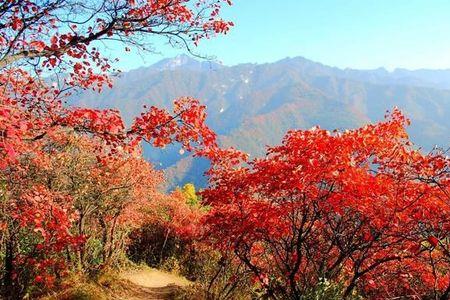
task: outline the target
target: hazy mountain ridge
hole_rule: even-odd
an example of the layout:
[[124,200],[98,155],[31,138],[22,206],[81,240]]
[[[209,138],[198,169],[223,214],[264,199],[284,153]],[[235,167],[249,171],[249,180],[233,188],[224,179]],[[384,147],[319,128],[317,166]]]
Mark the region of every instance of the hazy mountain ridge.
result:
[[[143,103],[168,107],[176,97],[189,95],[200,99],[208,108],[208,123],[219,135],[220,143],[229,146],[235,146],[254,155],[264,154],[264,146],[279,143],[286,130],[298,128],[309,128],[317,124],[327,129],[356,127],[366,122],[381,120],[388,109],[398,106],[414,121],[409,131],[414,142],[428,149],[437,144],[443,146],[450,145],[450,70],[423,70],[411,71],[399,69],[389,72],[383,69],[369,70],[340,69],[313,62],[301,57],[284,59],[275,63],[263,64],[245,64],[230,66],[198,61],[186,56],[179,56],[173,59],[166,59],[151,66],[130,71],[117,78],[113,89],[104,91],[101,95],[88,92],[74,97],[72,104],[119,108],[127,121],[142,110]],[[178,145],[162,151],[146,149],[146,155],[163,168],[168,168],[169,178],[174,178],[175,185],[187,180],[201,183],[200,176],[206,164],[178,154]]]

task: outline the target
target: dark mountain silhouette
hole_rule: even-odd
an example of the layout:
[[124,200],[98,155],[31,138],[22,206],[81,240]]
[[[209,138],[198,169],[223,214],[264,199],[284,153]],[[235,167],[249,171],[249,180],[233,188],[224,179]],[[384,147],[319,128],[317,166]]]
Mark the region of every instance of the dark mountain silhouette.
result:
[[[385,69],[367,70],[339,69],[311,61],[301,57],[287,58],[274,63],[262,64],[244,64],[233,66],[225,66],[212,62],[199,61],[184,55],[169,59],[165,59],[149,67],[144,67],[124,73],[116,80],[114,88],[99,94],[88,92],[73,96],[71,103],[75,105],[101,107],[114,107],[121,110],[125,120],[130,121],[132,117],[140,112],[144,103],[169,107],[175,97],[190,95],[200,99],[208,106],[208,123],[219,135],[220,142],[224,145],[237,147],[254,155],[264,154],[265,146],[279,143],[284,133],[289,129],[300,128],[306,129],[316,125],[329,129],[340,128],[353,128],[368,122],[381,120],[387,111],[397,106],[413,120],[409,132],[413,141],[427,150],[437,145],[447,147],[450,141],[450,70],[410,70],[399,69],[389,72]],[[167,170],[168,178],[173,178],[174,185],[190,181],[200,185],[205,183],[202,173],[208,162],[194,159],[186,154],[180,156],[177,145],[163,151],[146,148],[145,155],[158,166]]]

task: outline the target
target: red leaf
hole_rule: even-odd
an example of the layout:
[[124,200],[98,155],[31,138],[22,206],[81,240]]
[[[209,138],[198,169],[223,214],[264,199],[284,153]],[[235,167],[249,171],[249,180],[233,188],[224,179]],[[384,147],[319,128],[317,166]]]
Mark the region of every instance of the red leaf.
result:
[[433,246],[431,247],[436,247],[438,245],[439,241],[436,237],[432,236],[431,236],[429,237],[428,237],[427,241]]

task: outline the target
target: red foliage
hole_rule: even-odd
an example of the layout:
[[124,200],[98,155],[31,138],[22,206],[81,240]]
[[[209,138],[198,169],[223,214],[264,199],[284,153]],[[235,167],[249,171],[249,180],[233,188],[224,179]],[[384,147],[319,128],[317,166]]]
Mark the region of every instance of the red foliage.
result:
[[64,128],[72,128],[78,132],[93,135],[106,142],[106,146],[113,151],[109,154],[114,154],[114,148],[120,147],[131,153],[139,146],[141,139],[149,142],[158,147],[162,147],[173,142],[179,142],[189,150],[193,148],[193,143],[197,143],[207,147],[215,144],[215,135],[205,124],[205,106],[199,104],[198,100],[187,97],[175,100],[173,113],[152,106],[147,112],[142,113],[128,129],[124,126],[120,113],[116,110],[105,110],[82,108],[66,108],[54,95],[59,95],[60,91],[35,80],[22,70],[14,70],[0,74],[6,85],[0,93],[0,128],[1,132],[0,143],[0,167],[5,168],[15,161],[17,153],[24,153],[38,149],[42,138]]
[[[107,169],[128,175],[134,167],[136,179],[154,175],[151,168],[139,159],[128,159],[125,168],[118,166],[124,162],[113,158],[118,154],[122,157],[137,155],[140,142],[144,140],[160,148],[172,142],[179,142],[189,151],[197,146],[215,146],[215,135],[205,124],[205,108],[195,99],[186,97],[175,101],[173,111],[152,107],[138,116],[130,127],[126,128],[118,111],[83,108],[70,108],[64,105],[64,101],[74,88],[101,90],[104,84],[111,86],[110,74],[115,71],[110,60],[103,56],[101,43],[109,40],[120,41],[128,47],[143,49],[147,47],[149,38],[158,36],[166,39],[171,43],[190,49],[190,43],[197,44],[201,39],[228,32],[232,23],[221,19],[219,14],[223,4],[229,5],[230,1],[203,0],[149,1],[145,0],[93,1],[86,3],[70,0],[33,1],[25,0],[8,0],[0,5],[0,123],[0,165],[3,201],[0,207],[0,227],[6,231],[0,233],[1,241],[8,241],[3,249],[7,249],[2,287],[9,294],[24,290],[12,283],[18,276],[11,265],[14,258],[17,269],[19,264],[35,266],[37,283],[48,283],[52,280],[45,272],[61,264],[52,257],[83,242],[83,236],[72,234],[68,231],[73,216],[71,198],[43,187],[51,184],[36,179],[42,170],[47,170],[53,153],[48,153],[47,139],[52,140],[62,132],[73,132],[88,137],[93,146],[93,150],[104,169],[100,170],[96,179],[112,186],[118,178],[105,176]],[[118,209],[123,215],[104,216],[108,221],[119,222],[138,222],[139,217],[130,212],[136,212],[129,206]],[[31,232],[30,245],[20,245],[22,232]],[[23,257],[19,254],[21,246],[26,247],[28,253],[35,253],[37,258]],[[136,194],[130,199],[136,199],[143,195]],[[42,77],[52,78],[52,83]]]
[[197,44],[201,39],[228,32],[233,24],[220,18],[220,12],[223,5],[231,5],[231,1],[219,0],[156,0],[116,1],[104,0],[93,2],[88,5],[75,0],[55,0],[44,2],[13,0],[4,3],[0,8],[2,27],[0,33],[0,68],[25,61],[32,62],[37,68],[37,73],[57,68],[59,72],[66,72],[70,76],[65,80],[65,84],[81,86],[85,88],[100,88],[104,83],[111,84],[107,72],[113,69],[111,61],[102,55],[100,41],[120,41],[139,49],[149,47],[142,37],[158,36],[188,49],[191,42]]
[[156,225],[174,233],[181,239],[187,239],[192,240],[200,236],[201,225],[200,221],[206,211],[199,205],[189,205],[187,197],[179,190],[177,190],[168,195],[159,195],[158,199],[152,202],[149,208],[154,213],[148,214],[142,221],[148,225]]
[[[449,174],[450,160],[438,152],[425,155],[412,147],[403,128],[410,122],[396,109],[385,122],[349,131],[332,133],[318,128],[288,132],[280,146],[269,148],[265,157],[248,161],[245,155],[235,150],[208,150],[201,153],[212,159],[210,187],[202,193],[204,200],[213,207],[205,221],[207,232],[215,246],[225,251],[230,250],[245,264],[268,294],[287,298],[304,295],[324,278],[345,285],[344,296],[349,296],[356,287],[361,294],[376,298],[380,295],[402,296],[407,294],[422,297],[435,293],[443,294],[449,285],[445,264],[437,266],[437,260],[430,261],[428,255],[441,257],[446,251],[436,251],[444,237],[449,237],[445,219],[449,210]],[[419,280],[425,275],[434,280]],[[433,282],[439,282],[435,288]]]
[[43,186],[35,186],[30,191],[26,191],[18,201],[12,203],[10,214],[23,230],[27,230],[35,241],[30,245],[34,248],[25,255],[20,254],[15,258],[16,272],[21,269],[30,271],[31,270],[36,282],[47,286],[51,286],[55,279],[54,274],[62,274],[66,269],[65,260],[58,255],[64,251],[74,251],[84,243],[84,236],[75,236],[69,232],[76,214],[73,209],[70,197],[53,193],[49,191]]

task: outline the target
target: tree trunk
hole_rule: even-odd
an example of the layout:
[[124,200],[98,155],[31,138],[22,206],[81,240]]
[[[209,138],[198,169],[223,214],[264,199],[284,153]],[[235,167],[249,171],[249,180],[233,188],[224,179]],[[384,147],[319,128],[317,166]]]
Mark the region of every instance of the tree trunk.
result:
[[[84,247],[80,247],[80,248],[77,253],[78,259],[78,267],[79,271],[81,271],[83,270],[85,265],[84,263],[85,255],[84,251]],[[80,214],[78,226],[78,233],[80,236],[84,234],[84,214],[82,211]]]
[[6,299],[15,299],[18,295],[20,291],[17,291],[17,287],[13,278],[14,268],[14,262],[16,246],[13,234],[8,241],[6,245],[5,262],[5,271],[3,279],[2,278],[3,284],[3,293]]

